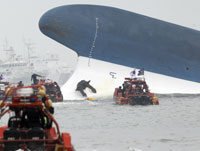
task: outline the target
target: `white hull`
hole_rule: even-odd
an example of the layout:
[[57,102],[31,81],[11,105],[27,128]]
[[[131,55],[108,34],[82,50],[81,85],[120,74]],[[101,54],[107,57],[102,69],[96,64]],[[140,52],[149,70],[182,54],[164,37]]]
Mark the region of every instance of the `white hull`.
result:
[[[131,68],[102,61],[98,60],[92,59],[89,61],[89,59],[85,57],[79,57],[79,59],[77,67],[71,78],[63,85],[61,89],[65,100],[77,100],[84,99],[79,92],[75,91],[77,83],[82,80],[91,80],[90,84],[97,90],[96,94],[91,92],[87,88],[85,91],[89,97],[97,99],[112,98],[114,91],[115,88],[120,86],[123,82],[125,77],[130,77],[130,73],[133,69],[135,67]],[[196,94],[200,93],[200,84],[195,82],[188,81],[171,77],[150,72],[145,71],[145,78],[149,87],[151,91],[152,92],[162,94],[180,93],[181,94]],[[90,65],[88,67],[88,62],[89,62]],[[113,75],[114,77],[111,76]]]

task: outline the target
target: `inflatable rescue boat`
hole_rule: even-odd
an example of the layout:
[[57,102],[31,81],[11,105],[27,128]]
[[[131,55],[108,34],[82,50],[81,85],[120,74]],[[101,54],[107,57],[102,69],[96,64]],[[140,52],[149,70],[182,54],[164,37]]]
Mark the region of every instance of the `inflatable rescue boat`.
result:
[[71,137],[69,133],[60,133],[59,127],[57,121],[53,118],[54,109],[52,106],[52,102],[46,96],[44,87],[39,85],[31,85],[33,86],[17,87],[11,87],[8,89],[4,98],[0,103],[0,108],[1,112],[0,117],[1,118],[6,114],[11,114],[8,120],[8,124],[0,127],[0,151],[9,151],[22,150],[29,151],[27,150],[36,151],[75,151],[71,143]]
[[145,79],[143,77],[142,79],[138,78],[130,79],[132,78],[125,78],[125,80],[123,84],[123,88],[121,88],[121,85],[119,88],[115,88],[113,99],[117,104],[122,104],[139,105],[158,105],[159,103],[157,96],[156,98],[154,94],[150,92],[147,84],[146,83]]

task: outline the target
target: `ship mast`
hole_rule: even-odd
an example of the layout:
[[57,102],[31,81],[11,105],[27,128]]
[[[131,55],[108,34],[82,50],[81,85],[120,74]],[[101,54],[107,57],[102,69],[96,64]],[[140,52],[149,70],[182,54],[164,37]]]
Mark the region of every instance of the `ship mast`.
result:
[[32,65],[30,52],[31,54],[33,51],[34,46],[33,48],[34,43],[33,45],[32,41],[31,43],[29,39],[29,41],[24,40],[24,44],[27,50],[28,64],[29,72],[31,76],[33,74]]
[[14,62],[14,59],[16,55],[14,50],[12,46],[10,46],[9,48],[7,39],[5,39],[5,42],[3,46],[3,51],[7,52],[6,53],[7,58],[6,56],[6,58],[11,62]]

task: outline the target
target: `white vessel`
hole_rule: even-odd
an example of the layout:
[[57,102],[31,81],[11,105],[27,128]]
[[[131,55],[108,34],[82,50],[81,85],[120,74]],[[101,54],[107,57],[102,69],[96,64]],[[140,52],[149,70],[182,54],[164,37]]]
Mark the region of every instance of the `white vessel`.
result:
[[[69,79],[61,89],[65,100],[81,100],[86,98],[81,95],[80,92],[76,91],[75,90],[78,82],[84,79],[85,81],[91,80],[90,84],[97,90],[97,93],[93,93],[88,89],[84,90],[89,98],[100,99],[109,99],[113,97],[113,93],[116,87],[122,86],[125,77],[131,77],[130,73],[134,68],[127,67],[98,60],[92,59],[90,61],[90,66],[88,66],[88,58],[84,57],[79,57],[79,59],[77,67],[71,78]],[[154,73],[145,71],[144,74],[146,80],[149,86],[150,91],[155,93],[164,94],[182,93],[185,94],[196,94],[200,93],[200,84],[198,83],[167,76]],[[140,71],[137,68],[136,71]]]
[[[18,83],[19,81],[23,81],[23,83],[28,84],[32,83],[31,82],[31,75],[34,73],[41,75],[58,82],[60,85],[64,84],[69,77],[70,75],[71,70],[70,69],[67,65],[60,61],[58,55],[50,53],[43,55],[42,56],[38,54],[32,53],[34,56],[29,54],[27,58],[19,54],[11,47],[7,49],[5,49],[6,55],[6,59],[2,60],[0,64],[0,75],[3,75],[4,80],[8,81],[12,83]],[[26,51],[25,54],[27,53]]]

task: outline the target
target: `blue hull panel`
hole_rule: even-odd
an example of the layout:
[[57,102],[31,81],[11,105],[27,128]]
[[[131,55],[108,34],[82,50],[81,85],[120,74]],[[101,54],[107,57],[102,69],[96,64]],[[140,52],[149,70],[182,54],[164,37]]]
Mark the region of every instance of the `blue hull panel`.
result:
[[91,57],[97,59],[130,67],[143,68],[148,71],[170,76],[196,82],[200,82],[200,32],[195,30],[173,24],[134,13],[116,8],[110,7],[91,5],[67,5],[65,6],[57,7],[45,13],[40,19],[39,24],[40,29],[44,34],[77,52],[80,56]]

